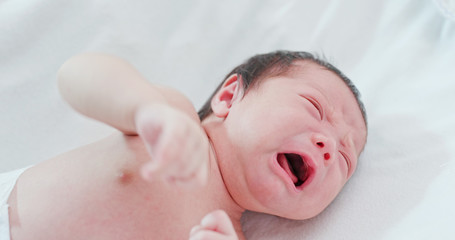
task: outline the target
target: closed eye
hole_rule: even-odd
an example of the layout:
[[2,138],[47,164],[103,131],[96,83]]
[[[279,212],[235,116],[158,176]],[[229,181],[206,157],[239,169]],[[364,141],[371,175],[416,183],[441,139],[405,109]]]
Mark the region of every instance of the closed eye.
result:
[[343,157],[344,158],[348,168],[348,174],[349,174],[351,167],[351,162],[349,158],[344,152],[339,151],[340,153]]
[[304,97],[318,110],[321,120],[323,120],[323,110],[320,104],[314,99],[309,97]]

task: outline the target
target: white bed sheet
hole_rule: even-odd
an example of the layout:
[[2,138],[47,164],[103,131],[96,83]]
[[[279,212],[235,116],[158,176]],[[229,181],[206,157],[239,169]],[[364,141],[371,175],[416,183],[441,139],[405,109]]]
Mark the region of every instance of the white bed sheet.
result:
[[[94,141],[111,133],[112,129],[75,113],[60,99],[55,82],[55,74],[60,65],[72,55],[86,51],[102,51],[122,56],[131,62],[151,81],[170,85],[187,94],[197,107],[201,105],[226,73],[242,61],[254,54],[280,49],[303,50],[322,53],[354,81],[362,93],[369,117],[369,137],[356,174],[331,206],[316,218],[304,221],[292,221],[255,213],[247,213],[244,218],[244,228],[249,239],[453,239],[455,235],[455,123],[455,19],[455,1],[403,0],[365,1],[361,0],[279,1],[218,1],[202,0],[198,1],[100,0],[91,1],[29,0],[2,0],[0,7],[0,171],[10,170],[39,162],[78,146]],[[442,12],[437,6],[447,7]]]

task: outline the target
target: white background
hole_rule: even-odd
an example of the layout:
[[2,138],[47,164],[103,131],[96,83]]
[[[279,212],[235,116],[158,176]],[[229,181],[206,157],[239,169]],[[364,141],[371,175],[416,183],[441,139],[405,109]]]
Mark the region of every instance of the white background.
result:
[[[395,0],[373,1],[356,0],[234,1],[201,0],[197,1],[101,0],[88,1],[74,0],[0,0],[0,172],[34,164],[81,145],[89,143],[108,135],[112,129],[75,113],[60,97],[57,90],[55,76],[60,65],[71,56],[84,51],[100,51],[118,55],[130,61],[150,81],[175,87],[185,93],[197,107],[201,106],[224,76],[234,67],[250,56],[279,49],[312,51],[323,55],[353,80],[362,93],[369,117],[369,138],[357,172],[333,204],[318,217],[305,221],[291,221],[254,213],[246,213],[244,228],[249,239],[452,239],[455,234],[455,36],[455,22],[444,16],[432,0]],[[445,15],[455,12],[449,8]]]

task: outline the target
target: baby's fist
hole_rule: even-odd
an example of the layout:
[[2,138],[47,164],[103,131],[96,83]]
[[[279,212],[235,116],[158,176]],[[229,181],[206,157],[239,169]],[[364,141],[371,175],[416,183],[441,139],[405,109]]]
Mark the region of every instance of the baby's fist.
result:
[[192,228],[189,240],[238,240],[237,236],[231,221],[228,215],[222,210],[216,210],[206,215],[202,220],[200,224]]
[[172,184],[191,186],[204,184],[206,181],[208,168],[209,154],[209,143],[204,131],[200,125],[186,114],[174,108],[164,105],[154,105],[140,108],[137,112],[135,118],[137,131],[151,156],[151,160],[142,167],[142,174],[145,179],[150,181],[155,179],[160,178]]

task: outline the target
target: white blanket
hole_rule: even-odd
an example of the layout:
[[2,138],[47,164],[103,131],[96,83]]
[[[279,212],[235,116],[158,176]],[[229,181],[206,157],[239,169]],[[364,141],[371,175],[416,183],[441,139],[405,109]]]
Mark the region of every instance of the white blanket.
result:
[[228,71],[251,55],[280,49],[301,50],[321,53],[353,80],[360,90],[368,112],[369,126],[368,144],[361,158],[357,172],[333,204],[318,217],[304,221],[291,221],[249,212],[244,218],[244,228],[249,239],[454,239],[455,229],[455,0],[393,0],[371,1],[358,0],[280,1],[221,1],[95,0],[91,1],[71,0],[1,0],[0,7],[0,172],[18,168],[42,161],[63,152],[106,136],[113,129],[74,113],[60,98],[55,83],[55,74],[60,65],[71,56],[84,51],[100,51],[118,55],[133,63],[150,81],[170,85],[187,94],[197,107],[201,105]]

